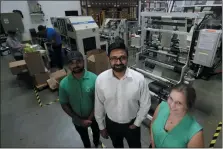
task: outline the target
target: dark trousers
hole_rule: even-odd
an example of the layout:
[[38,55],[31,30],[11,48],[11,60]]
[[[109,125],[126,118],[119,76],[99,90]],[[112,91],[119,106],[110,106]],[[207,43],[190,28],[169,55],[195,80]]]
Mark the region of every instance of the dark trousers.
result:
[[52,46],[53,52],[54,50],[53,56],[54,54],[53,62],[58,68],[63,69],[63,64],[62,49],[62,44],[58,45]]
[[114,122],[107,117],[106,118],[106,127],[109,135],[112,141],[114,148],[124,148],[123,140],[124,138],[126,139],[129,146],[129,148],[141,148],[141,134],[140,127],[138,127],[135,129],[130,129],[129,126],[133,124],[135,119],[133,120],[129,123],[125,124],[121,124]]
[[[83,128],[85,127],[75,125],[75,127],[81,138],[85,148],[91,148],[91,145],[88,132],[88,128]],[[92,120],[92,123],[90,127],[91,127],[93,135],[93,141],[95,146],[98,146],[99,145],[100,135],[100,131],[97,123],[96,120]]]

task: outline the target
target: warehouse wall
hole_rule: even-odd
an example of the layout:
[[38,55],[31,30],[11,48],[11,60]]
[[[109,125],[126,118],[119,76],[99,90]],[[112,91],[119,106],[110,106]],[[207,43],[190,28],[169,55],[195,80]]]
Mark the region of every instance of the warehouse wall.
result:
[[29,40],[31,39],[30,36],[29,29],[32,28],[36,28],[37,30],[37,26],[40,24],[47,25],[45,26],[51,27],[50,17],[59,16],[65,16],[65,11],[68,10],[78,10],[79,16],[81,13],[80,1],[76,1],[78,0],[74,1],[38,1],[39,3],[42,7],[42,9],[45,15],[43,19],[43,21],[40,16],[30,16],[29,13],[29,9],[27,1],[1,1],[1,13],[4,13],[11,12],[16,9],[22,11],[24,18],[23,17],[23,22],[25,29],[24,33],[23,34],[23,41]]

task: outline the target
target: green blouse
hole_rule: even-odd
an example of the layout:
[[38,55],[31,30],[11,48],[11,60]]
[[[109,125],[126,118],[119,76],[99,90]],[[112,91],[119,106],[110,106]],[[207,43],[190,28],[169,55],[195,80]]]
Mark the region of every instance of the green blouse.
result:
[[188,146],[187,145],[193,136],[201,130],[202,130],[202,127],[198,124],[196,120],[188,114],[186,114],[183,118],[173,129],[168,132],[166,132],[165,127],[166,122],[168,118],[170,111],[168,104],[166,102],[162,102],[160,105],[159,109],[158,114],[152,125],[152,130],[154,142],[156,148],[175,148],[173,147],[181,148],[185,148]]

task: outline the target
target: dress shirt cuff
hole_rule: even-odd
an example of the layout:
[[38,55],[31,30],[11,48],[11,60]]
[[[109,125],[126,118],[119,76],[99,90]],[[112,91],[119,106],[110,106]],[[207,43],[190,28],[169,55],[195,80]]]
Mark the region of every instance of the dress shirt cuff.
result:
[[134,125],[138,127],[140,127],[140,126],[142,122],[143,121],[138,118],[136,118],[135,122],[134,120]]

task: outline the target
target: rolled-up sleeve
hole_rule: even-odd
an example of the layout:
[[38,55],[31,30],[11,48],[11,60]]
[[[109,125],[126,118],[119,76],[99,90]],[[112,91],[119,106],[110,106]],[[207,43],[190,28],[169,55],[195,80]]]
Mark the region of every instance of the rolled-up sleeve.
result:
[[99,126],[100,131],[101,130],[105,129],[106,125],[105,127],[105,116],[104,101],[104,97],[101,90],[100,89],[99,82],[98,84],[99,80],[97,78],[95,85],[95,118]]
[[145,77],[144,79],[141,84],[143,84],[140,87],[140,96],[141,94],[139,101],[140,106],[139,110],[137,114],[136,121],[135,119],[134,125],[138,126],[139,127],[144,119],[145,119],[146,115],[147,115],[151,105],[151,97],[149,91],[148,86],[146,82]]

